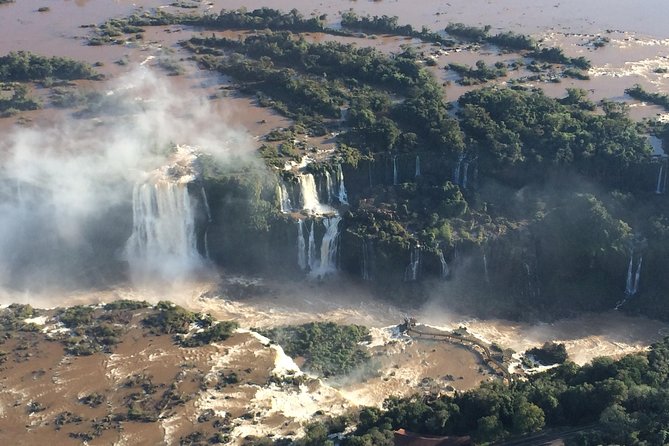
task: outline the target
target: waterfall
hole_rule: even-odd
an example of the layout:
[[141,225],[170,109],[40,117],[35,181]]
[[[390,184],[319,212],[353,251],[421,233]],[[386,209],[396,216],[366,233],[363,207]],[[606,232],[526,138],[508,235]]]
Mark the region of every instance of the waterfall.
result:
[[331,176],[329,171],[325,169],[326,187],[327,201],[330,205],[332,203],[333,191],[333,184]]
[[369,241],[367,238],[363,238],[362,245],[362,257],[361,274],[363,280],[368,281],[371,279],[370,270],[370,250]]
[[348,201],[347,192],[345,187],[344,180],[343,171],[339,163],[337,171],[338,189],[338,199],[341,205],[349,205]]
[[416,156],[415,165],[415,177],[417,177],[421,176],[421,170],[420,159],[418,155]]
[[441,266],[441,278],[444,279],[448,278],[450,274],[450,270],[447,263],[444,257],[443,252],[441,249],[437,251],[438,256]]
[[161,180],[159,181],[136,184],[133,190],[133,232],[126,245],[126,255],[132,269],[146,273],[164,272],[166,276],[178,273],[196,266],[199,257],[196,246],[195,223],[192,205],[188,191],[187,183],[178,183]]
[[315,211],[320,208],[320,204],[313,174],[303,174],[298,177],[301,192],[302,200],[302,209],[310,211]]
[[201,195],[203,200],[203,204],[205,208],[206,213],[208,222],[211,223],[212,219],[211,212],[206,193],[204,187],[201,187]]
[[278,191],[279,191],[280,204],[282,213],[290,213],[292,210],[292,204],[286,187],[284,183],[280,182]]
[[307,266],[307,263],[305,255],[305,248],[306,250],[304,235],[303,224],[303,220],[297,220],[298,230],[297,242],[298,260],[298,264],[301,270],[305,270]]
[[657,180],[656,193],[657,194],[661,194],[662,192],[662,183],[663,165],[661,164],[660,163],[660,167]]
[[468,174],[468,172],[469,162],[464,162],[463,169],[463,175],[462,184],[462,188],[465,189],[467,188]]
[[460,155],[457,163],[455,168],[454,169],[453,179],[454,183],[460,185],[460,175],[461,165],[464,158],[464,155]]
[[397,155],[394,155],[393,158],[393,185],[398,185],[398,175],[397,164],[396,159],[397,161]]
[[[310,274],[314,277],[322,277],[329,274],[335,273],[337,269],[337,256],[339,236],[339,223],[341,219],[338,215],[330,218],[324,218],[323,223],[326,229],[320,247],[320,262],[317,267],[313,267]],[[310,245],[311,243],[311,234],[310,236]]]
[[[125,256],[129,263],[133,273],[150,274],[158,274],[168,278],[174,278],[200,265],[202,260],[197,250],[194,209],[188,187],[196,178],[194,163],[198,156],[192,148],[178,146],[171,163],[149,173],[143,180],[135,184],[133,191],[133,231],[125,246]],[[204,189],[200,189],[203,196],[203,202],[210,217]]]
[[315,247],[314,226],[314,223],[312,220],[311,224],[308,243],[307,258],[307,264],[309,267],[310,271],[314,271],[316,264],[315,256],[315,252],[316,248]]
[[487,258],[484,250],[483,253],[482,258],[484,270],[484,278],[486,283],[489,283],[489,276],[488,269]]
[[410,261],[405,270],[404,277],[404,281],[416,281],[417,279],[420,261],[421,254],[419,246],[416,246],[411,249],[410,254]]
[[634,283],[632,291],[632,295],[636,294],[638,291],[640,275],[642,264],[642,257],[640,257],[638,262],[637,269],[635,275]]
[[625,294],[630,295],[634,294],[633,293],[633,253],[631,253],[628,268],[626,280]]

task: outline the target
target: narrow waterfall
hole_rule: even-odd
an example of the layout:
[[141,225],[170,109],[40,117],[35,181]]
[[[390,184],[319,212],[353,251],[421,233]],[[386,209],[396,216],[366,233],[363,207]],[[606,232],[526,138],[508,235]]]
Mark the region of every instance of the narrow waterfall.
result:
[[393,185],[398,185],[398,179],[397,160],[397,155],[394,155],[393,158]]
[[642,264],[642,257],[640,257],[638,263],[635,275],[634,283],[632,291],[632,295],[636,294],[638,292],[640,276]]
[[633,287],[634,289],[633,280],[633,253],[631,253],[628,268],[626,280],[625,294],[631,296],[633,293]]
[[421,255],[420,246],[416,246],[411,248],[410,255],[410,261],[405,270],[404,277],[404,281],[416,281],[418,276],[419,267]]
[[460,155],[457,163],[455,169],[454,167],[453,180],[454,184],[460,185],[460,175],[461,165],[464,158],[464,155]]
[[315,270],[316,264],[315,254],[316,250],[315,246],[314,227],[314,223],[312,220],[309,235],[307,255],[307,264],[311,272]]
[[292,212],[292,205],[288,191],[284,183],[280,182],[278,190],[279,194],[281,210],[282,213],[288,213]]
[[[196,178],[194,163],[197,158],[195,151],[188,147],[178,147],[171,164],[162,167],[150,173],[141,181],[135,184],[133,191],[133,231],[125,246],[125,256],[129,263],[133,273],[153,275],[157,274],[172,279],[201,265],[202,260],[197,251],[194,210],[188,187]],[[203,203],[209,212],[203,188]]]
[[305,270],[307,266],[306,254],[305,249],[306,251],[306,246],[304,236],[304,232],[303,228],[304,224],[303,220],[299,219],[301,220],[297,220],[298,229],[297,242],[298,264],[301,270]]
[[483,252],[482,259],[484,270],[484,278],[486,283],[488,283],[490,282],[489,278],[488,267],[487,259],[484,249]]
[[463,171],[462,188],[465,189],[467,188],[469,162],[465,161],[463,167]]
[[416,156],[415,165],[415,176],[416,178],[420,176],[421,176],[421,170],[420,159],[418,155]]
[[208,222],[212,223],[212,217],[211,212],[206,193],[204,187],[201,187],[201,194],[207,217]]
[[326,190],[327,200],[328,204],[332,204],[332,200],[334,195],[333,190],[333,182],[329,171],[325,169]]
[[313,174],[303,174],[298,177],[302,200],[302,209],[314,212],[321,208],[318,196],[315,180]]
[[444,257],[443,252],[440,248],[437,252],[438,257],[441,265],[441,278],[444,279],[448,278],[450,274],[450,270],[447,263]]
[[362,245],[362,254],[361,275],[363,280],[368,281],[371,279],[370,268],[371,255],[370,248],[370,242],[367,238],[363,238]]
[[655,193],[657,194],[661,194],[662,192],[662,182],[663,166],[661,163],[660,166],[657,181],[656,189]]
[[310,275],[314,277],[321,277],[337,272],[337,256],[339,236],[339,223],[342,217],[336,216],[329,218],[324,218],[323,223],[326,229],[325,233],[321,242],[320,251],[320,263],[312,269]]
[[341,205],[349,205],[348,201],[347,192],[345,187],[344,180],[343,171],[339,163],[337,171],[338,189],[338,199]]

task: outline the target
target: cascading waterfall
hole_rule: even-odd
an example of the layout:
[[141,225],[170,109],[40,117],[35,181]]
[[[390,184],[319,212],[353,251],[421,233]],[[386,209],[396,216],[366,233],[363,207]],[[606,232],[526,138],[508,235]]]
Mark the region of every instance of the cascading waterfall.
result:
[[417,280],[420,261],[421,255],[420,246],[416,246],[411,248],[410,255],[410,261],[405,270],[404,277],[404,281],[415,281]]
[[630,259],[627,272],[626,281],[625,294],[630,295],[634,294],[633,293],[633,253],[630,255]]
[[627,271],[625,293],[628,297],[637,294],[639,286],[642,263],[643,258],[640,255],[637,265],[636,271],[634,274],[634,255],[635,254],[631,253]]
[[441,278],[444,279],[448,278],[450,274],[450,270],[447,263],[444,257],[443,252],[441,249],[437,251],[437,253],[441,266]]
[[325,169],[326,190],[327,197],[327,201],[330,205],[332,203],[332,199],[334,194],[333,191],[334,188],[332,179],[329,171]]
[[298,177],[302,200],[302,209],[314,212],[318,211],[321,207],[318,197],[315,180],[313,174],[303,174]]
[[363,238],[362,245],[362,258],[361,271],[362,279],[366,281],[371,280],[370,267],[370,260],[371,255],[370,250],[369,241],[367,238]]
[[398,179],[397,160],[397,155],[394,155],[393,158],[393,185],[398,185]]
[[640,276],[643,258],[641,256],[638,263],[637,268],[635,275],[635,278],[632,293],[633,295],[637,293],[638,292]]
[[187,184],[183,182],[171,182],[162,180],[136,184],[133,191],[133,232],[126,246],[126,256],[133,270],[145,273],[158,273],[175,274],[193,268],[200,260],[196,246],[195,225],[193,211]]
[[312,221],[309,234],[308,246],[307,255],[307,264],[311,272],[315,270],[316,265],[315,252],[316,250],[315,245],[314,226],[314,222]]
[[416,156],[415,165],[415,176],[416,178],[420,176],[421,176],[421,170],[420,159],[418,155]]
[[303,220],[299,219],[301,220],[297,220],[298,230],[297,242],[298,258],[298,264],[301,270],[305,270],[307,266],[306,256],[305,251],[306,248],[305,243],[303,225],[304,225]]
[[369,187],[371,188],[373,187],[372,172],[372,165],[370,161],[368,164],[368,173]]
[[292,212],[292,205],[288,191],[284,183],[280,182],[278,191],[279,191],[280,204],[282,213],[288,213]]
[[345,187],[344,180],[343,171],[339,163],[337,171],[338,189],[338,199],[341,205],[349,205],[348,201],[347,192]]
[[319,264],[312,268],[310,275],[313,277],[322,277],[336,272],[337,268],[337,256],[339,233],[339,223],[342,219],[338,216],[328,218],[324,218],[322,221],[326,229],[325,233],[321,242],[320,251],[320,260]]
[[460,175],[461,165],[464,158],[464,155],[460,155],[457,163],[455,169],[454,167],[453,181],[455,184],[460,185]]
[[668,173],[664,168],[664,164],[660,164],[660,167],[657,180],[656,189],[655,193],[658,194],[662,194],[666,192],[667,174]]
[[[212,217],[211,212],[206,193],[204,187],[201,187],[201,194],[206,213],[207,217],[207,221],[209,224],[212,223]],[[205,255],[208,260],[211,260],[209,248],[208,237],[209,225],[207,225],[205,229],[204,236],[204,243]]]

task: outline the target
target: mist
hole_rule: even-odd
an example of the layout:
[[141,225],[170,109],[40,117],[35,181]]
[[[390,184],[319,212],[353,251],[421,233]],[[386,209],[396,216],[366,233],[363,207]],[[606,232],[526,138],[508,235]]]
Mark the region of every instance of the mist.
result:
[[165,164],[175,145],[187,144],[224,162],[241,157],[252,157],[253,147],[249,134],[225,124],[225,117],[216,112],[203,96],[194,91],[177,88],[168,80],[141,66],[105,86],[108,90],[92,118],[65,117],[46,128],[15,128],[0,143],[0,287],[28,291],[56,288],[75,288],[101,285],[127,277],[127,265],[123,257],[124,246],[132,231],[132,193],[134,184],[146,177],[147,173]]

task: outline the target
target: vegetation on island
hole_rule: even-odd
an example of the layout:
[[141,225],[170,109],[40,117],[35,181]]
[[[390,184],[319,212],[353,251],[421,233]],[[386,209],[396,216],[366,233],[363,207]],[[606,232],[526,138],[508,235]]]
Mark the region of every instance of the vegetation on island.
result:
[[635,84],[634,86],[625,90],[625,93],[635,99],[642,101],[648,102],[659,106],[663,108],[667,111],[669,111],[669,94],[653,93],[645,91],[641,85]]
[[348,374],[371,358],[365,347],[360,345],[363,342],[372,340],[367,327],[356,325],[340,325],[330,322],[314,322],[298,326],[289,326],[276,328],[260,332],[284,348],[284,352],[294,358],[302,356],[305,360],[303,368],[308,371],[327,377]]
[[24,51],[12,52],[5,56],[0,56],[0,81],[9,82],[43,81],[49,79],[73,80],[80,79],[98,79],[99,76],[89,64],[67,58],[57,57],[46,57]]

